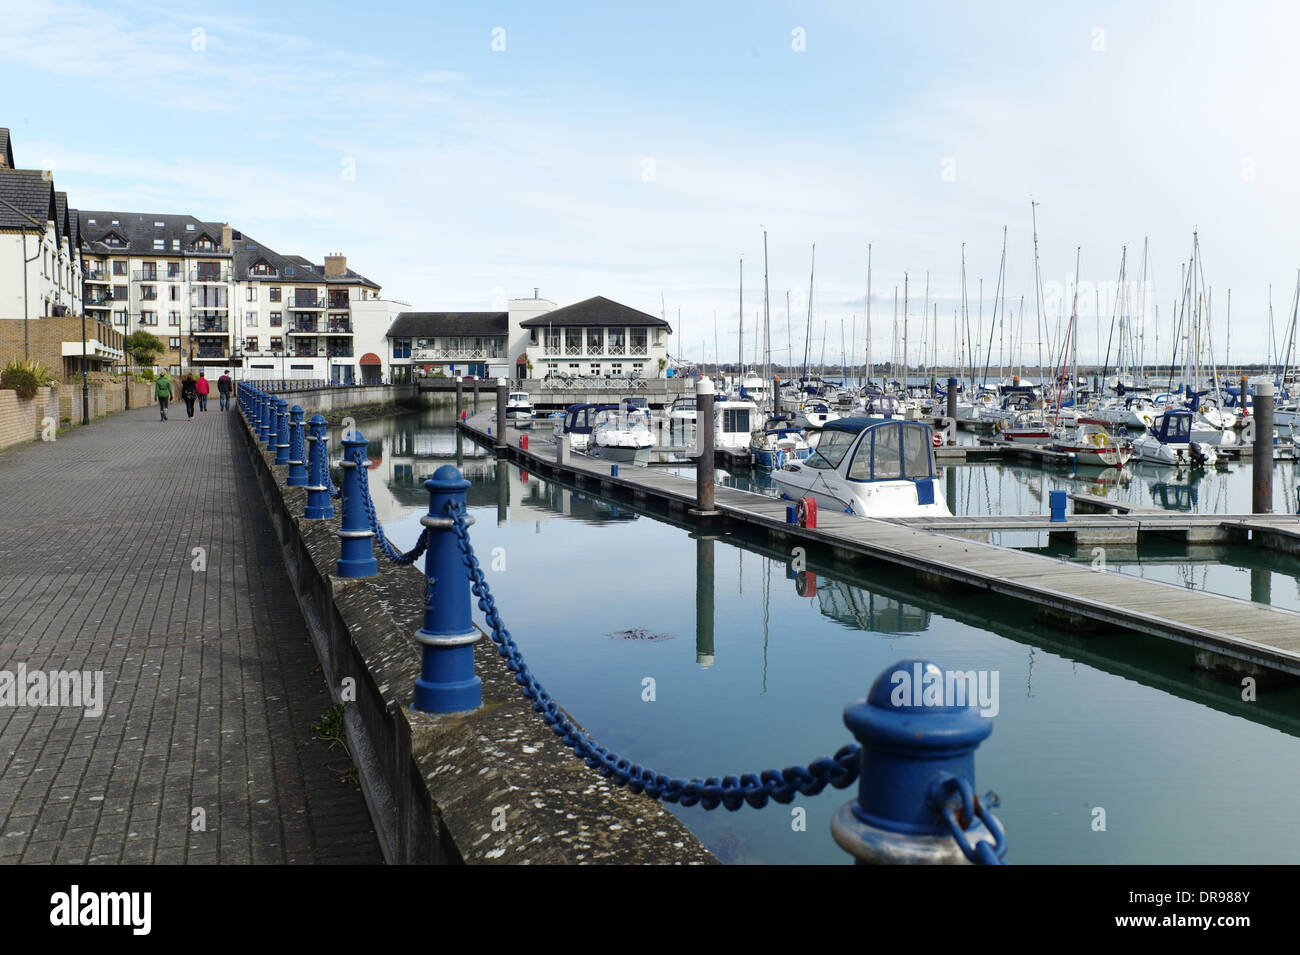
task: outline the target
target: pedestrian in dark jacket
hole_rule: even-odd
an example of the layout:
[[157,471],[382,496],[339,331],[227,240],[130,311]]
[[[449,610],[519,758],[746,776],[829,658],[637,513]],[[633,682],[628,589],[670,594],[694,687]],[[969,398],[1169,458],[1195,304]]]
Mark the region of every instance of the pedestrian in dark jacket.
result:
[[192,375],[187,374],[184,379],[182,384],[181,395],[185,403],[189,420],[193,421],[195,406],[195,402],[198,396],[198,390],[194,379]]
[[232,380],[227,372],[223,371],[223,374],[219,378],[217,384],[219,395],[219,405],[221,410],[226,411],[229,409],[229,404],[232,391]]

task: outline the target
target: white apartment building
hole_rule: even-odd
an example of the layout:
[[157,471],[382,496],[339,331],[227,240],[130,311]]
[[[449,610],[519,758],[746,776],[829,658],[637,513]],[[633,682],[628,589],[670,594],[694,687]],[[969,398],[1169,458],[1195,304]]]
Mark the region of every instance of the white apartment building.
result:
[[158,364],[173,371],[231,369],[237,377],[274,378],[311,378],[347,384],[361,379],[353,305],[379,297],[380,286],[349,268],[344,255],[327,255],[322,266],[299,256],[284,256],[223,223],[210,223],[185,215],[81,211],[80,216],[87,310],[129,334],[143,328],[158,337],[168,349]]

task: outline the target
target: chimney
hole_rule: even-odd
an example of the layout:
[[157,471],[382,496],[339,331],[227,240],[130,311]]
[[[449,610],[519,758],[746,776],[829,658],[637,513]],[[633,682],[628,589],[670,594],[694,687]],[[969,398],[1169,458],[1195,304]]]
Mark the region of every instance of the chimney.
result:
[[223,251],[231,251],[233,244],[233,231],[229,224],[223,224],[222,229],[221,247]]
[[344,277],[347,272],[346,256],[340,253],[326,255],[324,261],[325,276],[328,278],[335,278]]
[[539,287],[535,287],[534,290],[534,294],[533,298],[536,299],[538,298]]

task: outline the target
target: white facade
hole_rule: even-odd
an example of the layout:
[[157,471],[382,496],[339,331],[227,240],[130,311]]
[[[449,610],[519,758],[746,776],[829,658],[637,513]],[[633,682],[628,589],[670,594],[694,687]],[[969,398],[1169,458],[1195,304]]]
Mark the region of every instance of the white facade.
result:
[[377,356],[380,360],[378,377],[384,381],[392,381],[392,348],[386,333],[399,313],[410,309],[405,303],[377,298],[371,298],[353,303],[352,312],[355,327],[354,340],[359,362],[365,357],[368,364],[359,366],[359,380],[365,380],[376,373],[371,370],[374,366],[368,363],[368,356]]
[[42,234],[34,225],[25,235],[20,231],[0,231],[0,318],[24,318],[24,269],[26,273],[26,319],[36,319],[54,314],[57,306],[66,307],[69,314],[77,314],[81,311],[80,268],[68,251],[66,236],[56,245],[54,225],[50,221]]
[[542,378],[551,373],[578,376],[614,377],[639,376],[646,378],[664,378],[661,360],[666,368],[668,330],[661,327],[633,326],[564,326],[566,327],[532,329],[534,340],[526,348],[527,359],[531,366],[530,378]]
[[526,354],[531,338],[530,330],[521,327],[522,322],[555,310],[557,306],[554,302],[536,297],[509,300],[508,318],[507,358],[513,369],[520,356]]

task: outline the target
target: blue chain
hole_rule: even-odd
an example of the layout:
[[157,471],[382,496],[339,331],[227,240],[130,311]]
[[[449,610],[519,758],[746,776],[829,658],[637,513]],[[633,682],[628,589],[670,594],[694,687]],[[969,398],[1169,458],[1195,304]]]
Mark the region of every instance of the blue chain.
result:
[[361,498],[370,528],[384,555],[393,563],[400,566],[407,566],[412,564],[426,551],[429,544],[430,531],[427,527],[423,529],[413,549],[405,553],[400,552],[388,540],[378,519],[368,485],[368,471],[365,465],[365,447],[356,449],[354,460],[360,486]]
[[[1007,846],[1005,834],[1000,825],[973,791],[969,782],[959,777],[949,777],[938,788],[931,801],[938,804],[943,821],[964,855],[971,863],[979,865],[1004,865]],[[964,829],[958,820],[951,799],[952,795],[959,795],[962,818],[968,820],[968,826],[972,826],[977,818],[995,839],[993,846],[986,840],[981,839],[972,846],[967,838],[968,829]]]
[[463,512],[449,502],[448,509],[472,587],[491,630],[491,637],[528,699],[555,733],[590,767],[635,792],[668,802],[710,810],[722,805],[733,811],[746,804],[761,809],[770,799],[788,805],[796,794],[817,795],[829,784],[842,790],[858,779],[860,747],[856,743],[843,746],[831,758],[821,757],[808,765],[734,776],[684,779],[665,775],[635,764],[600,745],[572,721],[529,670],[519,650],[499,616],[495,602],[469,540]]

